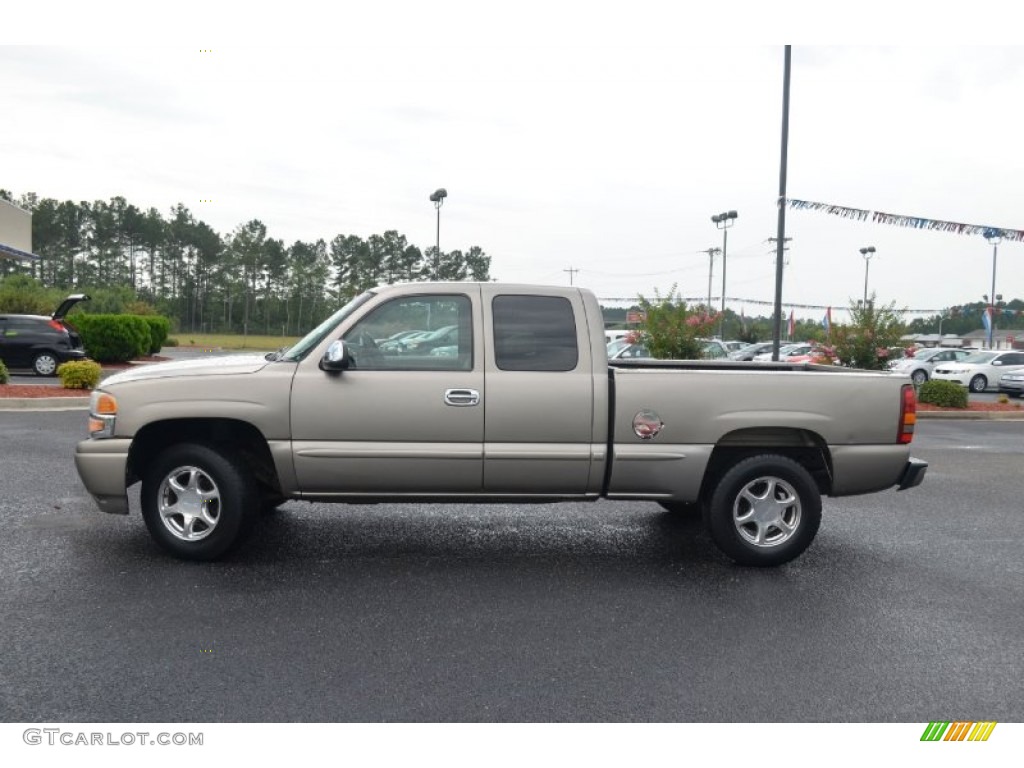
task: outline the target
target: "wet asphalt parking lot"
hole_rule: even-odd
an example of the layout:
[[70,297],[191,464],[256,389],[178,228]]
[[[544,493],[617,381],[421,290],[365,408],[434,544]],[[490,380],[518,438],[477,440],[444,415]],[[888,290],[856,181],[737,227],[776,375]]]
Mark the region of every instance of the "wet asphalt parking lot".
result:
[[137,722],[282,721],[729,721],[748,722],[1024,720],[1024,493],[1024,422],[920,422],[913,452],[932,464],[923,486],[913,490],[826,501],[817,541],[800,559],[779,569],[757,570],[734,567],[716,551],[695,518],[666,513],[650,503],[607,502],[548,505],[324,505],[292,502],[263,519],[255,535],[227,559],[214,564],[179,563],[155,549],[136,510],[125,518],[99,513],[78,482],[71,455],[84,430],[84,411],[2,412],[0,520],[6,533],[0,554],[1,721]]

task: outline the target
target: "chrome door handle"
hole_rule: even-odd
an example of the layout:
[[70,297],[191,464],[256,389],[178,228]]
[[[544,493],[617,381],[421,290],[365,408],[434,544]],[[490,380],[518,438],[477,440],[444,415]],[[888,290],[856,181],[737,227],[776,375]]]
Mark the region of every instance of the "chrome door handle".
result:
[[444,401],[446,405],[455,406],[474,406],[479,404],[480,400],[480,396],[478,391],[471,389],[447,389],[444,395]]

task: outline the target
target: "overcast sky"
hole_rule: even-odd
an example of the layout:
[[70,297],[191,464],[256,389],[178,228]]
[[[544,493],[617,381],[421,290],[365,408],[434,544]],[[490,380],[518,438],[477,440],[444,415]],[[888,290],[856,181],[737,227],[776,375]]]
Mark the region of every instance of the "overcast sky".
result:
[[[501,280],[565,284],[572,278],[604,297],[652,296],[676,283],[684,296],[708,294],[708,248],[723,246],[711,214],[736,209],[738,218],[728,234],[727,295],[734,310],[767,315],[773,292],[781,134],[783,46],[758,44],[749,30],[736,36],[699,34],[668,4],[593,4],[535,16],[498,5],[384,3],[374,13],[310,20],[310,45],[269,46],[266,22],[249,46],[243,28],[178,24],[161,36],[164,19],[151,18],[146,29],[155,45],[122,47],[143,37],[130,23],[105,29],[92,47],[0,47],[0,187],[19,193],[89,201],[121,195],[137,206],[167,210],[179,201],[222,234],[255,217],[286,242],[397,230],[423,249],[435,243],[436,213],[427,196],[439,186],[448,190],[439,225],[442,250],[480,246],[492,257],[492,276]],[[1024,47],[911,46],[892,39],[879,46],[794,45],[788,179],[788,197],[938,220],[1023,229]],[[816,212],[787,210],[788,261],[783,303],[845,307],[864,292],[865,263],[858,249],[874,245],[869,287],[883,303],[923,310],[981,299],[991,286],[992,248],[983,238],[852,221]],[[1000,244],[997,293],[1024,299],[1023,243]],[[721,294],[721,259],[715,259],[712,294]],[[820,310],[797,310],[797,316],[820,317]],[[92,39],[66,32],[59,41]]]

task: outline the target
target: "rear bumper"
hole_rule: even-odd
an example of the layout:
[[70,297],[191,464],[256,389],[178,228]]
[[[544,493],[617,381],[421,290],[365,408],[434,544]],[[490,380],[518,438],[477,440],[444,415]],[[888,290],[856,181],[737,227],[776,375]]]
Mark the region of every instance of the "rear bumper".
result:
[[925,461],[913,458],[910,458],[905,466],[898,483],[897,490],[905,490],[920,485],[924,478],[928,465]]
[[131,441],[126,439],[84,440],[76,445],[75,464],[79,475],[86,489],[102,511],[117,514],[128,514],[128,506],[126,473],[129,449]]

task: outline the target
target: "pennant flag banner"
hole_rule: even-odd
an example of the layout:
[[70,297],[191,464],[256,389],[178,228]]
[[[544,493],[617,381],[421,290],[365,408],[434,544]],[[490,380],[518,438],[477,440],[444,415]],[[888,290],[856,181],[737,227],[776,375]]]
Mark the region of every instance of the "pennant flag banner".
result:
[[831,307],[828,307],[824,316],[821,322],[826,334],[830,334],[832,321],[831,320]]
[[1024,230],[1020,230],[931,219],[922,217],[894,214],[848,207],[839,205],[788,198],[784,200],[792,210],[808,210],[827,213],[845,218],[904,227],[950,232],[958,234],[975,235],[979,234],[986,237],[999,236],[1008,241],[1024,242]]

